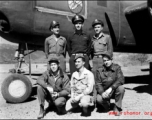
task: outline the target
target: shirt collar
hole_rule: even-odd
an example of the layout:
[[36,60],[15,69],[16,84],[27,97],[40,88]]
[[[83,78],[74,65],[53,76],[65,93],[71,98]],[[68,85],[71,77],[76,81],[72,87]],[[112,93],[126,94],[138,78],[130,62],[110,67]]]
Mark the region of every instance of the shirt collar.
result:
[[81,35],[85,34],[84,33],[82,30],[80,31],[75,31],[74,34]]
[[60,38],[61,38],[60,34],[58,38],[57,37],[53,34],[52,33],[51,38],[57,38],[57,39]]
[[[86,71],[86,70],[85,66],[81,74],[80,78],[80,80],[82,76],[83,77]],[[79,77],[79,72],[77,70],[76,72]]]
[[104,33],[101,32],[97,38],[94,34],[93,38],[96,39],[101,39],[99,38],[104,37]]
[[60,72],[58,71],[57,75],[55,77],[53,74],[51,75],[55,78],[59,77]]

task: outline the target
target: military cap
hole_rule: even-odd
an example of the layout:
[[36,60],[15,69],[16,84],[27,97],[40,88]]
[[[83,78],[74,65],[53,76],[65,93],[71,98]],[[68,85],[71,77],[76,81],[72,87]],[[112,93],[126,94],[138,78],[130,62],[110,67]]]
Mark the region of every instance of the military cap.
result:
[[85,61],[85,58],[83,54],[76,54],[75,57],[74,61],[75,61],[79,58],[83,58]]
[[92,27],[93,27],[98,24],[101,24],[103,28],[104,24],[102,20],[95,19],[92,23]]
[[48,58],[48,62],[50,63],[54,62],[58,64],[59,64],[59,62],[58,57],[54,57],[50,56]]
[[84,23],[84,18],[80,15],[75,15],[72,19],[72,23],[74,24],[78,22],[80,22]]
[[58,22],[54,20],[53,20],[50,25],[49,31],[50,30],[56,26],[59,26],[60,25],[59,22]]
[[112,54],[109,52],[107,52],[103,54],[102,53],[103,57],[106,57],[110,59],[111,61],[112,59]]

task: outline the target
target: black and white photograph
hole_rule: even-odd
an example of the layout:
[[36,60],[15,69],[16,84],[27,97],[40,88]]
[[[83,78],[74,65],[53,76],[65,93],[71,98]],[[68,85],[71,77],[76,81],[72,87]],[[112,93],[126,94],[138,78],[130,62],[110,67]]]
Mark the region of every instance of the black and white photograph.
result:
[[152,119],[152,32],[152,0],[103,0],[29,0],[5,0],[0,2],[0,119]]

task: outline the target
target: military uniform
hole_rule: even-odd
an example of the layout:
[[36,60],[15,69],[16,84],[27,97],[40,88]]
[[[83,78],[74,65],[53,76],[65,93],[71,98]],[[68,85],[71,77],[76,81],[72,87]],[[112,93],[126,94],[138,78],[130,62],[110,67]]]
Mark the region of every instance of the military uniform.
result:
[[[66,70],[66,62],[65,58],[66,54],[66,48],[67,42],[65,38],[66,37],[60,36],[57,38],[54,34],[46,38],[45,43],[45,53],[47,58],[50,56],[52,56],[52,58],[58,56],[60,62],[60,66],[63,71],[65,72]],[[59,23],[55,21],[53,21],[50,26],[50,30],[51,28],[52,27],[56,27],[54,26],[59,25]]]
[[[69,92],[68,90],[69,86],[68,81],[69,83],[69,79],[67,75],[63,73],[61,69],[60,70],[60,71],[56,77],[53,76],[50,71],[45,71],[47,72],[43,73],[43,75],[38,78],[37,82],[39,86],[38,87],[38,98],[40,102],[40,104],[43,104],[44,105],[45,96],[46,98],[48,94],[49,97],[48,92],[46,89],[47,85],[48,86],[54,87],[53,88],[55,92],[59,92],[59,96],[56,100],[52,101],[56,103],[59,105],[59,104],[63,104],[64,103],[65,105],[66,99],[67,95],[68,97]],[[48,102],[52,102],[51,99],[51,98],[47,99],[51,101]]]
[[[95,79],[96,83],[97,97],[97,102],[98,104],[103,106],[106,110],[108,110],[110,106],[110,99],[113,95],[115,99],[115,107],[119,108],[120,110],[122,106],[122,101],[124,94],[125,90],[123,86],[121,85],[123,85],[125,80],[124,79],[123,72],[122,74],[121,67],[117,64],[112,63],[112,64],[108,70],[104,65],[100,68],[96,70],[96,81]],[[102,97],[102,93],[108,89],[109,88],[111,87],[112,89],[112,91],[107,99],[105,99]]]
[[[103,63],[102,54],[106,53],[107,51],[111,54],[113,54],[113,48],[111,38],[109,35],[102,33],[101,32],[97,38],[95,35],[94,35],[92,39],[92,46],[91,50],[92,49],[93,65],[93,71],[97,70],[98,68],[102,67]],[[102,21],[100,20],[95,19],[95,21],[93,21],[92,25],[93,29],[95,25],[100,24],[103,26],[104,25]]]
[[[70,81],[68,77],[62,70],[62,69],[59,68],[58,73],[56,76],[53,75],[51,70],[52,69],[48,70],[42,74],[43,75],[39,77],[37,81],[38,86],[37,89],[38,100],[41,107],[40,106],[41,110],[42,108],[40,116],[38,117],[42,118],[44,115],[44,106],[45,100],[47,100],[49,104],[49,106],[53,104],[57,107],[58,110],[64,110],[64,108],[63,108],[66,103],[68,96],[70,93]],[[52,88],[54,92],[57,92],[58,93],[58,97],[54,99],[51,94],[48,90],[47,88],[48,86]],[[52,58],[50,56],[48,62],[57,62],[55,63],[59,64],[59,62],[57,58]]]
[[[80,107],[84,107],[93,106],[94,104],[93,92],[95,83],[94,77],[93,73],[84,67],[82,72],[80,76],[76,70],[72,75],[70,83],[71,85],[71,98],[67,101],[67,105],[66,103],[68,109],[66,110],[70,110],[69,109],[77,107],[79,105]],[[71,103],[71,101],[73,98],[76,102],[75,103]],[[76,55],[75,60],[80,57],[82,56],[78,55],[78,58]]]
[[[89,35],[88,35],[82,31],[75,31],[75,33],[70,36],[69,37],[67,42],[69,57],[70,55],[69,65],[70,63],[70,72],[72,76],[72,73],[76,71],[74,59],[76,55],[81,54],[83,54],[85,58],[85,65],[84,65],[88,70],[89,68],[89,58],[88,56],[90,55],[90,51],[89,47],[91,43],[91,39]],[[72,19],[72,23],[75,24],[75,23],[80,21],[81,22],[83,23],[84,22],[84,18],[82,16],[78,15],[74,16]]]

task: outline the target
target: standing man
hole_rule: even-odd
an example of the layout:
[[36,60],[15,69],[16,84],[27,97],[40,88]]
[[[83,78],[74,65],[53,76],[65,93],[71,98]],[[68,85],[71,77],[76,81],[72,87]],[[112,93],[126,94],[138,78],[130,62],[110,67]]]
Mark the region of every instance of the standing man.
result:
[[74,25],[75,30],[74,34],[72,34],[69,38],[67,43],[69,56],[70,56],[69,65],[70,63],[70,71],[71,75],[76,71],[75,62],[74,63],[75,56],[81,54],[79,55],[84,55],[85,59],[85,65],[84,65],[86,69],[89,69],[89,57],[88,57],[90,54],[89,45],[90,47],[91,41],[90,36],[83,32],[82,27],[83,29],[84,18],[80,15],[76,15],[72,18],[72,22]]
[[57,57],[51,58],[53,57],[49,56],[48,60],[49,66],[50,64],[50,69],[43,73],[43,75],[39,77],[37,81],[38,85],[37,91],[39,106],[40,104],[40,111],[38,116],[38,120],[39,119],[43,118],[45,114],[44,107],[45,100],[47,100],[49,104],[49,108],[53,107],[50,105],[54,104],[56,107],[59,114],[61,114],[65,113],[65,107],[64,109],[67,99],[67,98],[70,92],[70,84],[68,76],[64,73],[63,72],[61,68],[60,70],[58,58]]
[[104,111],[108,111],[110,106],[110,99],[112,96],[112,94],[115,98],[115,103],[114,112],[116,116],[119,116],[122,109],[121,110],[122,105],[122,101],[124,94],[125,90],[123,86],[125,79],[124,81],[124,77],[121,68],[118,64],[114,64],[112,61],[112,56],[108,52],[103,55],[103,60],[104,64],[101,68],[97,69],[96,74],[97,77],[96,80],[97,100],[97,104],[102,106],[104,110]]
[[[53,33],[52,35],[46,38],[44,46],[45,46],[45,50],[46,58],[48,58],[48,56],[51,56],[52,58],[58,56],[60,62],[60,66],[65,73],[66,69],[66,63],[65,59],[66,55],[66,43],[67,45],[66,39],[62,36],[60,34],[60,26],[59,22],[55,21],[52,21],[50,25],[50,26],[49,30]],[[49,66],[48,64],[48,68],[49,70]]]
[[66,110],[68,111],[79,106],[82,107],[82,115],[86,116],[89,115],[88,108],[89,106],[93,106],[94,104],[93,91],[95,83],[94,78],[94,76],[92,72],[88,70],[84,67],[85,61],[85,57],[82,55],[77,55],[76,54],[74,62],[75,61],[76,70],[72,75],[71,82],[70,80],[71,86],[71,98],[67,101],[66,106]]
[[94,27],[95,34],[92,39],[92,49],[91,51],[93,52],[91,52],[93,60],[92,63],[93,61],[93,72],[95,72],[98,68],[102,67],[103,63],[103,57],[102,55],[106,52],[108,51],[112,56],[113,54],[113,47],[112,43],[111,38],[109,35],[105,34],[102,32],[104,25],[104,24],[101,20],[95,19],[92,24],[93,29]]

